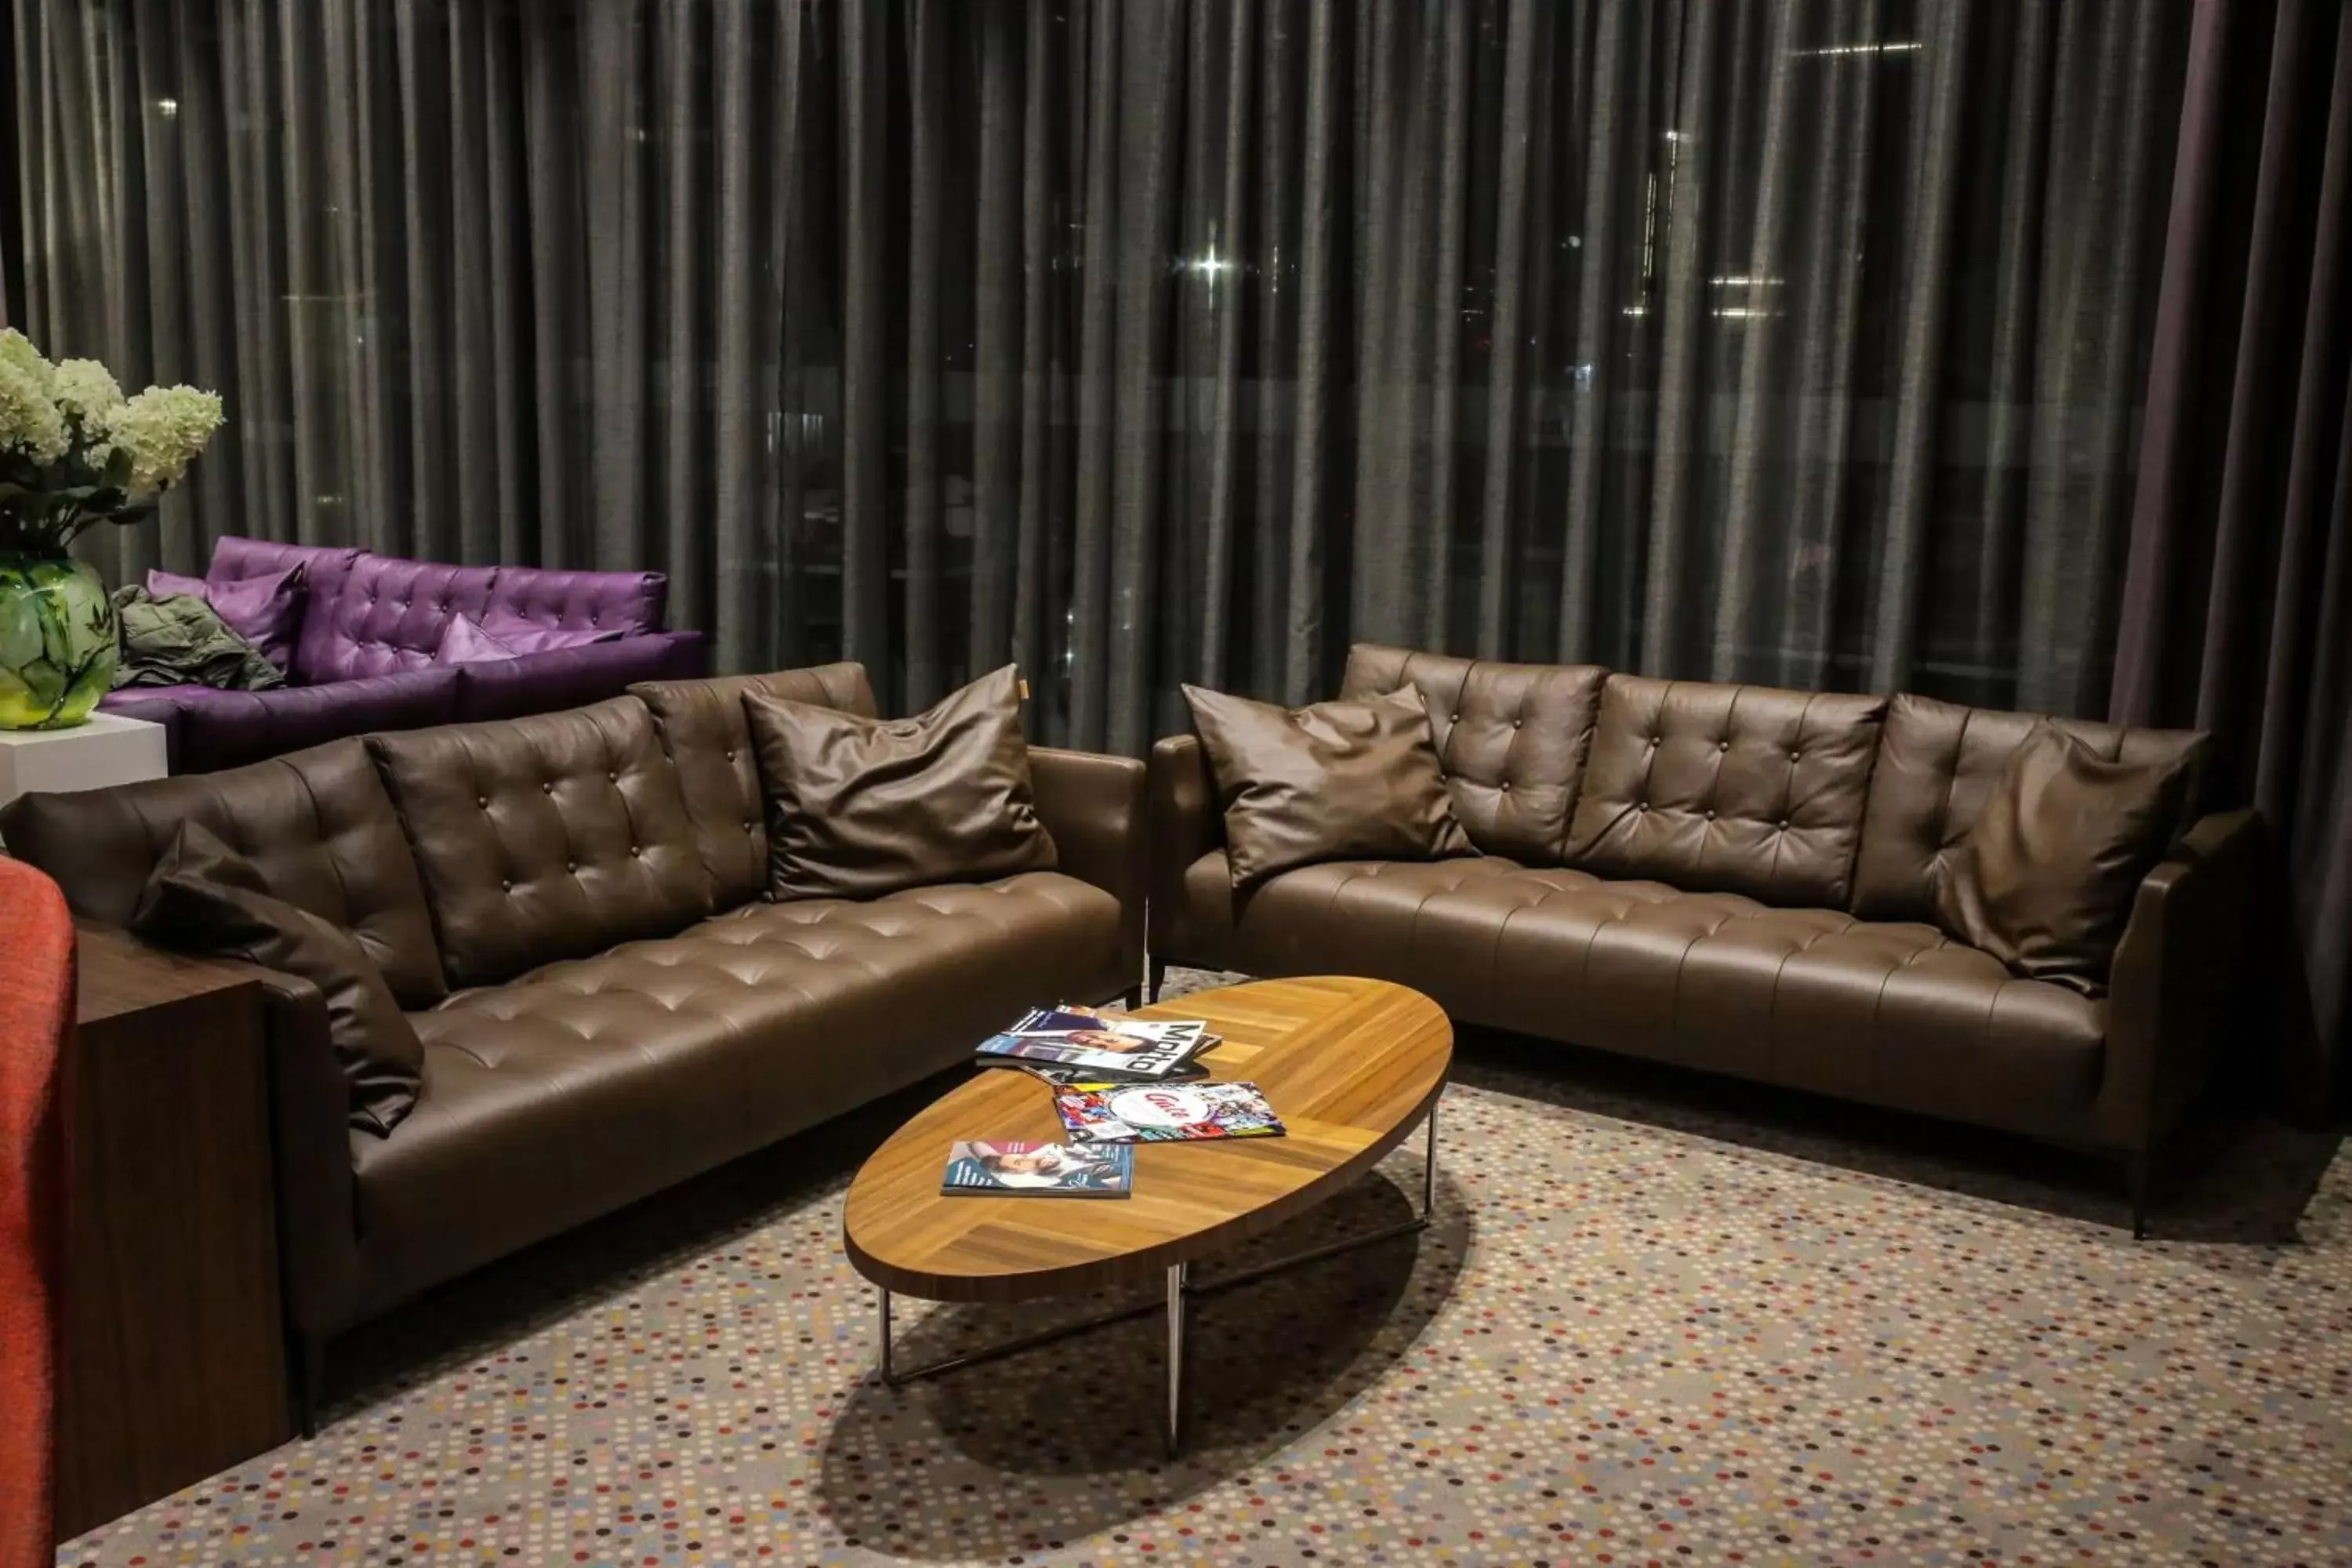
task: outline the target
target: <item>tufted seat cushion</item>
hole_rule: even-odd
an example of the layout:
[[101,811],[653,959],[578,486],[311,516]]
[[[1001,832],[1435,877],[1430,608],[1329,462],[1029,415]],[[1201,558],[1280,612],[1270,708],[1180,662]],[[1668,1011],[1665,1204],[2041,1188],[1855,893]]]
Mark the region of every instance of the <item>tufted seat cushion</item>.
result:
[[360,1233],[368,1238],[364,1310],[591,1217],[952,1065],[984,1034],[1043,998],[1099,999],[1124,986],[1119,904],[1103,890],[1059,873],[1041,871],[984,883],[927,887],[866,902],[828,900],[748,905],[664,940],[632,942],[583,960],[555,963],[412,1016],[425,1045],[425,1089],[417,1108],[389,1139],[353,1138]]
[[[1529,868],[1499,857],[1432,863],[1339,862],[1286,872],[1229,905],[1230,961],[1255,973],[1354,973],[1380,975],[1426,992],[1456,1017],[1864,1100],[2029,1131],[2049,1131],[2078,1120],[2102,1084],[2106,1006],[2061,986],[2014,978],[1998,961],[1922,923],[1864,921],[1837,910],[1771,907],[1738,893],[1687,893],[1656,881],[1604,879],[1576,868]],[[1205,863],[1186,878],[1195,899],[1209,899],[1222,868]]]

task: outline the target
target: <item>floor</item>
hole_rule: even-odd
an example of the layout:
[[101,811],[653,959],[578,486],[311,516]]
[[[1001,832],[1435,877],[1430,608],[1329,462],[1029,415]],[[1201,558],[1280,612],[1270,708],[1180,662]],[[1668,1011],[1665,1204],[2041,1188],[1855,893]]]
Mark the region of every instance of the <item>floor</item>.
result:
[[[1469,1037],[1445,1109],[1438,1224],[1429,1232],[1210,1300],[1195,1312],[1192,1447],[1163,1464],[1155,1439],[1161,1326],[1153,1317],[901,1394],[871,1378],[877,1302],[839,1252],[839,1205],[855,1163],[910,1106],[887,1104],[465,1280],[339,1347],[337,1416],[323,1432],[69,1544],[59,1563],[98,1564],[762,1563],[2077,1563],[2352,1564],[2352,1164],[2329,1140],[2220,1118],[2186,1153],[2151,1241],[2131,1240],[2113,1173],[2002,1140],[1512,1040]],[[1403,1215],[1421,1184],[1417,1141],[1365,1184],[1268,1243],[1289,1247]],[[950,1308],[901,1328],[917,1356],[1034,1324],[1036,1314]]]

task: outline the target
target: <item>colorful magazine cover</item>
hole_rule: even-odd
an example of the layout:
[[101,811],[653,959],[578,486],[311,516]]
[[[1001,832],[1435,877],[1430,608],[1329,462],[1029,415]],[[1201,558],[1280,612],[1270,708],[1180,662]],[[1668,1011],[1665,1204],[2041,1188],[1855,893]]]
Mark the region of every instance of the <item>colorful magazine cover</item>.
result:
[[1133,1150],[1123,1147],[1076,1149],[1062,1144],[1003,1141],[959,1141],[952,1144],[941,1190],[945,1195],[1010,1195],[1125,1198],[1131,1194]]
[[1066,1006],[1032,1011],[1006,1031],[985,1040],[977,1049],[981,1058],[1001,1057],[1066,1065],[1121,1076],[1156,1080],[1165,1079],[1213,1042],[1200,1020],[1144,1020],[1087,1008]]
[[1055,1095],[1055,1108],[1074,1141],[1090,1147],[1141,1142],[1285,1135],[1284,1126],[1255,1084],[1244,1082],[1102,1087],[1066,1090]]

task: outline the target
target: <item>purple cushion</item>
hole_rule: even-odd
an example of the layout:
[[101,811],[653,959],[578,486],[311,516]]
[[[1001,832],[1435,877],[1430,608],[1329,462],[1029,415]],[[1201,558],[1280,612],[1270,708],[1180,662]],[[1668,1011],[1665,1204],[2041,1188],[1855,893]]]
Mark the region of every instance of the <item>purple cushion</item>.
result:
[[707,643],[699,632],[675,632],[627,637],[593,645],[523,654],[509,659],[471,662],[459,666],[458,718],[465,721],[502,719],[585,705],[621,694],[633,683],[644,680],[692,679],[708,673]]
[[229,628],[243,637],[281,671],[287,668],[304,609],[306,566],[299,562],[271,574],[233,580],[201,579],[157,570],[148,572],[146,586],[151,595],[192,595],[205,600]]
[[489,633],[471,616],[460,614],[452,616],[444,631],[434,656],[434,662],[438,665],[453,665],[515,658],[518,650]]
[[435,664],[471,663],[620,640],[624,634],[618,629],[572,628],[541,625],[494,607],[479,621],[464,614],[453,615],[434,655]]

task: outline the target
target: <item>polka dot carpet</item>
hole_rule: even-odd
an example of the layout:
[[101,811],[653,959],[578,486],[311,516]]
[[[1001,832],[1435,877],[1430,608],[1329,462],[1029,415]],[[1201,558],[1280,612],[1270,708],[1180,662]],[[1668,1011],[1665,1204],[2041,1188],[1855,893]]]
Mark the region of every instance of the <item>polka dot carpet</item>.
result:
[[[1162,1328],[1156,1315],[899,1393],[873,1379],[877,1300],[839,1251],[840,1205],[855,1153],[748,1202],[697,1191],[548,1247],[404,1313],[384,1371],[320,1432],[70,1543],[60,1563],[132,1565],[901,1563],[1178,1564],[2352,1564],[2352,1161],[2327,1165],[2290,1242],[2133,1240],[2110,1224],[1927,1186],[1771,1147],[1572,1105],[1538,1070],[1507,1066],[1465,1072],[1446,1099],[1438,1222],[1431,1231],[1206,1300],[1193,1313],[1190,1444],[1172,1463],[1156,1447]],[[1367,1182],[1265,1244],[1286,1249],[1402,1216],[1420,1188],[1417,1142]],[[906,1353],[927,1359],[1088,1304],[1024,1310],[922,1309],[901,1316]]]

